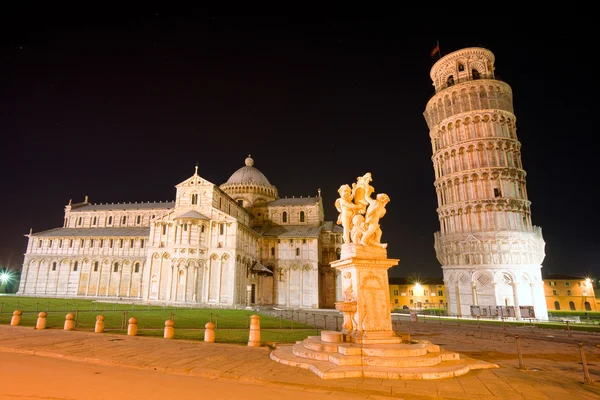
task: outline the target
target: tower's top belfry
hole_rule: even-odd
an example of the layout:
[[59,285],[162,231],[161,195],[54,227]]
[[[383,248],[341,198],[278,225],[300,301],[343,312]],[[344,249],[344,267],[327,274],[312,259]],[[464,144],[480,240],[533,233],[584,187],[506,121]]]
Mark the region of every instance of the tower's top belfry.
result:
[[495,59],[494,55],[491,51],[484,48],[475,47],[471,47],[452,52],[441,58],[435,63],[431,69],[430,74],[436,93],[444,89],[459,83],[481,79],[495,79],[494,74],[494,63]]

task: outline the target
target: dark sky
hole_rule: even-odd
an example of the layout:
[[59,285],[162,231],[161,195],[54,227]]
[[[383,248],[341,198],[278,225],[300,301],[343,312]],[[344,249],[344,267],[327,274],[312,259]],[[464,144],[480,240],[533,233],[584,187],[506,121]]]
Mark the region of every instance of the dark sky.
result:
[[443,276],[433,248],[433,233],[439,229],[429,133],[422,114],[433,90],[428,72],[437,58],[429,56],[438,39],[442,55],[469,46],[485,46],[496,55],[496,77],[512,85],[517,126],[534,224],[542,227],[547,249],[542,273],[600,274],[600,252],[595,192],[598,78],[593,61],[597,45],[582,23],[563,31],[554,20],[533,28],[488,15],[479,24],[490,23],[489,29],[449,29],[429,20],[410,28],[406,17],[341,18],[317,17],[242,17],[190,12],[177,16],[157,10],[116,13],[81,13],[76,19],[64,12],[37,9],[33,15],[26,11],[4,12],[1,18],[0,58],[0,130],[2,134],[0,264],[19,268],[27,242],[23,234],[59,227],[69,198],[78,203],[88,194],[91,202],[173,201],[176,184],[192,175],[197,162],[200,176],[220,186],[252,154],[257,168],[278,188],[280,196],[314,196],[321,187],[327,221],[337,219],[334,203],[339,185],[354,182],[357,176],[371,171],[376,194],[383,191],[392,198],[382,223],[383,241],[389,243],[388,256],[402,260],[390,275]]

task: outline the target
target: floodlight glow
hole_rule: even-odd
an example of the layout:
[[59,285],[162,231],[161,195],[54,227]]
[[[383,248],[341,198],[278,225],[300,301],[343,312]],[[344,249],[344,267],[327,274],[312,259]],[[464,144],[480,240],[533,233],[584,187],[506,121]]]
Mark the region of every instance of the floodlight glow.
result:
[[1,272],[0,275],[0,283],[5,283],[9,281],[10,277],[10,275],[6,272]]

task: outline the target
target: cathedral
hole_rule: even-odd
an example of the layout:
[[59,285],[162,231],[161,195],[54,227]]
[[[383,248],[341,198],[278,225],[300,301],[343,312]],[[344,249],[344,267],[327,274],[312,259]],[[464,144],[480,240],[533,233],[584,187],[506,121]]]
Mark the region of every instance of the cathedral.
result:
[[171,202],[113,203],[90,203],[87,197],[80,203],[69,202],[65,209],[63,226],[40,232],[29,232],[18,295],[48,297],[67,297],[141,302],[151,304],[191,305],[235,308],[262,305],[296,308],[333,308],[339,291],[335,272],[328,263],[339,258],[342,244],[342,229],[331,221],[325,221],[320,189],[316,197],[279,197],[277,188],[254,166],[254,161],[249,154],[244,166],[234,172],[226,182],[218,186],[198,175],[198,166],[192,176],[177,185],[175,200]]

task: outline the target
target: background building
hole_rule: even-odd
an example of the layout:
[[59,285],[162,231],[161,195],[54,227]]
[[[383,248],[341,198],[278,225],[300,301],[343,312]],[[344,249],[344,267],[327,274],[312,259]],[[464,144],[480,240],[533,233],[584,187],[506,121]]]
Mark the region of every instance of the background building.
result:
[[598,311],[596,300],[594,287],[591,279],[571,276],[562,274],[549,274],[544,280],[544,285],[547,307],[549,311],[557,310],[580,311]]
[[518,319],[522,316],[548,319],[541,270],[545,245],[540,228],[532,225],[530,205],[526,188],[526,173],[521,162],[521,145],[517,138],[511,88],[508,84],[495,78],[494,69],[495,56],[492,52],[483,48],[464,48],[441,57],[433,66],[430,75],[436,92],[426,105],[424,114],[430,133],[440,229],[435,235],[436,256],[442,266],[450,314],[469,315],[474,307],[493,308],[508,315],[512,309]]
[[389,282],[390,298],[392,309],[443,309],[445,310],[447,306],[446,297],[446,292],[443,280],[440,278],[425,278],[417,280],[414,278],[396,278],[390,277]]
[[92,204],[87,197],[83,202],[65,206],[63,227],[29,234],[18,294],[33,296],[75,297],[177,304],[203,304],[217,306],[245,306],[253,304],[308,308],[333,308],[336,297],[336,273],[329,265],[341,252],[341,228],[329,221],[325,221],[321,196],[305,197],[279,198],[277,189],[254,165],[254,161],[249,155],[244,166],[233,173],[226,183],[218,186],[199,176],[197,172],[176,186],[175,201],[169,202]]

